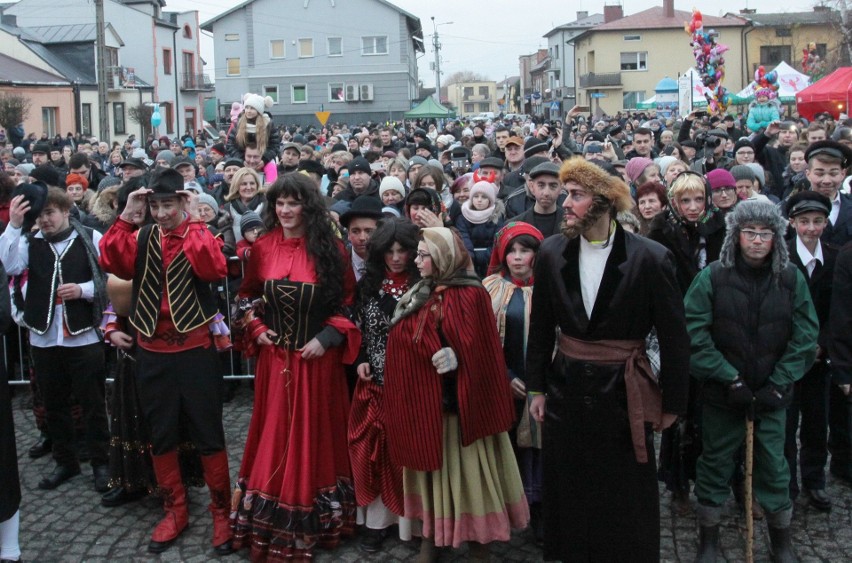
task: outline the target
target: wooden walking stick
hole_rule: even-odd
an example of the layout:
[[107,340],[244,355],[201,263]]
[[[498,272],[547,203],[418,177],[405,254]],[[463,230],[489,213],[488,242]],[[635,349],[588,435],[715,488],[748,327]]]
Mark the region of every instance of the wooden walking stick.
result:
[[754,446],[754,425],[753,406],[747,411],[746,422],[746,437],[744,498],[746,523],[746,563],[754,563],[754,553],[753,555],[754,541],[753,498],[753,490],[752,486],[753,478]]

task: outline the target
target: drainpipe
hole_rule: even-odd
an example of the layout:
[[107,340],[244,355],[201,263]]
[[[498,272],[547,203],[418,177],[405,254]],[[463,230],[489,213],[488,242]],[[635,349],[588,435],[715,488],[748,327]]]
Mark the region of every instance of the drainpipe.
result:
[[173,31],[173,69],[175,93],[175,117],[176,121],[175,125],[177,138],[181,138],[180,127],[180,116],[179,85],[177,59],[176,39],[176,35],[181,29],[179,25],[177,29]]
[[749,60],[748,45],[747,38],[748,34],[755,30],[754,24],[750,21],[750,26],[748,30],[742,35],[743,49],[743,56],[745,60],[744,67],[744,79],[743,86],[744,88],[750,84],[753,73],[749,67]]

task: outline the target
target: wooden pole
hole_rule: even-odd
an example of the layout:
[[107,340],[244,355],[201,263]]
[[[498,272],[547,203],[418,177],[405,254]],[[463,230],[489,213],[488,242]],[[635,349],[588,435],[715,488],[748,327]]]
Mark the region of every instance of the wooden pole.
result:
[[746,438],[745,481],[745,497],[744,501],[745,505],[746,527],[746,563],[754,563],[754,527],[753,512],[752,508],[753,504],[753,473],[754,451],[754,420],[750,417],[746,417]]

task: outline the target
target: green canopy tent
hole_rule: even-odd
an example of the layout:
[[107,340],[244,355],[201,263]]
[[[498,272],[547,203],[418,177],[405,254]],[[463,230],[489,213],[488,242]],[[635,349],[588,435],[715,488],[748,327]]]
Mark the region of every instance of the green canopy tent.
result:
[[455,118],[455,113],[436,102],[432,96],[430,96],[414,108],[404,114],[404,119],[433,118]]

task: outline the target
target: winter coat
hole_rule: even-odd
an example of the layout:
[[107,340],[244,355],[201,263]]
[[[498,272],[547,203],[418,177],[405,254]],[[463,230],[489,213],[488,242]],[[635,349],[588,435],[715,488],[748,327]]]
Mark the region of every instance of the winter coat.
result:
[[761,104],[754,102],[749,107],[749,111],[747,121],[747,126],[749,130],[755,133],[762,129],[764,129],[772,122],[780,119],[780,114],[776,103],[767,103]]
[[[84,225],[104,234],[114,222],[117,216],[117,211],[113,206],[118,194],[119,186],[117,185],[102,189],[94,199],[91,204],[91,212],[81,221]],[[90,191],[85,192],[90,194]]]
[[[268,133],[268,137],[265,149],[262,158],[264,164],[274,161],[278,156],[282,142],[280,133],[268,115],[263,114],[263,117],[266,121],[266,126]],[[238,127],[234,126],[229,130],[226,146],[226,154],[227,158],[235,158],[243,161],[245,154],[245,147],[238,145],[236,140]]]
[[495,207],[495,212],[489,220],[483,223],[477,224],[472,223],[461,213],[456,219],[455,226],[461,236],[467,250],[471,257],[477,274],[480,278],[484,278],[487,274],[488,265],[490,261],[493,248],[495,235],[505,223],[501,207],[498,211]]

